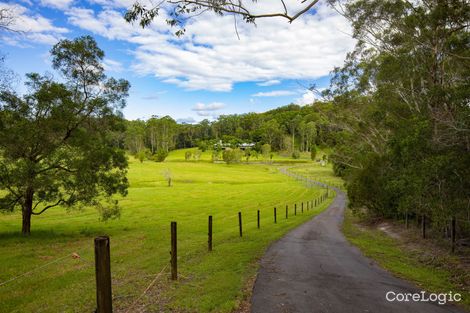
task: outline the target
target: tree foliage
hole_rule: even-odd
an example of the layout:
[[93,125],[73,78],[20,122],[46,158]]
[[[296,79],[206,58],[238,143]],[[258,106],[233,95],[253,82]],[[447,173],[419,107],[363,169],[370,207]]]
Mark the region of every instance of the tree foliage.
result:
[[[335,133],[340,130],[336,127],[332,127],[329,118],[334,108],[331,103],[317,102],[313,104],[301,107],[297,105],[290,105],[261,113],[255,113],[224,115],[213,121],[204,120],[195,124],[178,124],[169,117],[153,117],[146,121],[139,120],[127,121],[127,128],[124,140],[126,147],[133,156],[143,149],[148,149],[155,154],[157,149],[162,148],[167,151],[174,149],[197,147],[202,151],[217,149],[218,143],[229,144],[233,149],[243,143],[256,143],[251,152],[261,153],[261,146],[268,143],[274,151],[287,150],[291,155],[294,149],[308,153],[313,145],[321,146],[325,145],[334,146],[336,142]],[[293,119],[296,124],[291,124]]]
[[[97,46],[93,38],[86,36],[71,40],[63,40],[56,44],[51,51],[53,67],[62,73],[65,83],[55,81],[50,77],[33,73],[27,75],[28,93],[22,97],[10,91],[1,91],[0,97],[0,190],[8,191],[0,200],[0,209],[7,210],[21,208],[23,215],[22,234],[29,235],[31,215],[39,215],[56,206],[73,207],[80,205],[93,205],[98,207],[104,218],[115,216],[119,213],[116,201],[111,200],[114,194],[126,195],[128,183],[126,177],[127,161],[124,152],[116,141],[112,133],[125,131],[119,110],[123,108],[130,84],[126,81],[107,78],[104,74],[101,62],[104,54]],[[108,200],[107,204],[99,200]]]
[[363,1],[352,2],[346,6],[346,16],[351,20],[358,43],[354,51],[350,53],[343,67],[335,70],[332,88],[329,93],[335,100],[334,125],[339,128],[338,144],[334,155],[335,171],[347,179],[351,206],[358,208],[367,208],[373,215],[392,216],[397,213],[412,212],[416,214],[425,214],[435,221],[444,221],[455,215],[468,213],[470,173],[470,86],[469,71],[470,67],[469,32],[470,11],[464,1],[444,1],[430,0],[410,2],[406,1]]

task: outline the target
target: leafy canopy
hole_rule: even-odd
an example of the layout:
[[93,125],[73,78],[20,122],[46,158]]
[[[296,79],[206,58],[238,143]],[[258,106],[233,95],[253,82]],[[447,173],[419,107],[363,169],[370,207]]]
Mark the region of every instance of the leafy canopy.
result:
[[[124,131],[120,110],[124,107],[130,84],[126,81],[105,77],[101,62],[104,55],[92,37],[86,36],[71,40],[62,40],[51,49],[53,67],[63,75],[65,83],[54,81],[52,77],[44,76],[34,73],[28,74],[26,84],[28,91],[24,96],[8,91],[1,91],[0,97],[0,190],[5,190],[0,199],[0,210],[12,210],[18,207],[23,210],[23,233],[29,234],[28,219],[32,215],[38,215],[55,206],[71,207],[79,205],[95,205],[99,207],[105,219],[119,214],[116,202],[111,200],[112,195],[119,193],[126,196],[128,183],[126,178],[127,158],[112,133]],[[103,206],[103,200],[107,200],[110,205]]]

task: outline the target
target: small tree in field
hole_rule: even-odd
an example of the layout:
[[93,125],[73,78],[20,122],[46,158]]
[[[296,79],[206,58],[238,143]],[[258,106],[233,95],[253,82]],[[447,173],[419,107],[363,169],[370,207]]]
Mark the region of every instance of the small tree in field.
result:
[[317,150],[316,145],[313,144],[311,147],[310,156],[312,161],[316,161],[315,160],[317,154]]
[[250,148],[247,148],[244,153],[245,158],[247,163],[248,163],[250,158],[252,154],[252,152]]
[[165,179],[168,183],[168,187],[171,187],[172,185],[172,177],[173,177],[172,173],[170,169],[165,169],[162,173]]
[[158,149],[154,155],[152,157],[153,160],[157,162],[163,162],[166,158],[168,156],[168,152],[166,150],[162,149]]
[[190,151],[186,151],[185,154],[185,160],[188,161],[190,160],[192,156],[192,152]]
[[241,161],[242,153],[242,152],[239,148],[233,149],[228,148],[223,151],[223,159],[227,164],[238,163]]
[[[22,211],[22,233],[29,236],[31,229],[31,218],[57,206],[70,207],[81,205],[93,205],[98,207],[104,219],[119,215],[116,202],[111,197],[117,193],[127,195],[127,161],[124,151],[116,145],[112,135],[116,132],[124,132],[124,126],[119,110],[123,108],[128,94],[129,84],[126,80],[107,79],[101,62],[104,55],[92,37],[86,36],[73,40],[62,40],[51,49],[53,67],[62,73],[65,83],[54,82],[52,78],[35,74],[27,74],[27,85],[29,92],[23,96],[7,91],[0,92],[0,190],[6,191],[0,197],[0,210],[13,210],[19,207]],[[105,205],[99,200],[107,199],[110,205]]]
[[140,151],[136,153],[135,157],[142,163],[143,163],[147,156],[146,150],[144,149],[140,150]]
[[196,161],[200,161],[199,160],[202,154],[202,151],[198,149],[196,149],[193,155],[193,157]]
[[265,144],[261,147],[261,151],[264,159],[266,160],[270,159],[271,147],[269,144]]

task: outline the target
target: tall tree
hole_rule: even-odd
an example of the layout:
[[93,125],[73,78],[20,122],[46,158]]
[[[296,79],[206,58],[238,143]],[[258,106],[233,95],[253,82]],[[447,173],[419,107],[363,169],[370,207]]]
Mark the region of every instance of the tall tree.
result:
[[444,221],[453,215],[465,212],[470,200],[468,193],[470,177],[470,86],[469,82],[470,54],[468,47],[470,36],[470,12],[467,1],[449,0],[395,1],[353,1],[346,6],[346,15],[351,21],[358,44],[353,52],[349,54],[344,67],[335,71],[333,94],[336,104],[338,126],[342,127],[341,144],[334,157],[336,164],[335,168],[346,174],[349,182],[349,191],[352,207],[368,207],[371,212],[388,216],[413,209],[418,214],[426,214],[435,220]]
[[[65,83],[55,82],[52,78],[35,74],[28,74],[27,88],[31,91],[23,97],[8,91],[0,92],[0,190],[7,191],[0,200],[0,209],[7,210],[22,209],[22,233],[29,236],[31,229],[31,216],[41,214],[56,206],[71,207],[78,205],[96,205],[105,219],[119,214],[117,202],[111,199],[114,194],[126,195],[128,183],[126,177],[127,161],[123,150],[116,146],[111,133],[115,131],[124,131],[120,110],[124,107],[129,87],[128,81],[106,78],[101,61],[104,55],[92,37],[86,36],[71,40],[62,40],[51,49],[53,67],[63,75]],[[99,200],[106,199],[107,203]]]

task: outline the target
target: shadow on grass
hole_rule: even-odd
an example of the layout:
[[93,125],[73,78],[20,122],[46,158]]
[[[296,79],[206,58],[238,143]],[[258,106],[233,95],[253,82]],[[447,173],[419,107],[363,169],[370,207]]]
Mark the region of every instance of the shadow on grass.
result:
[[94,237],[99,236],[105,234],[104,229],[98,228],[90,228],[86,227],[77,231],[63,232],[65,231],[59,231],[52,229],[48,229],[32,230],[30,236],[24,236],[20,231],[16,231],[0,232],[0,241],[8,241],[20,243],[25,242],[40,241],[41,243],[48,242],[55,242],[68,241],[71,239]]

